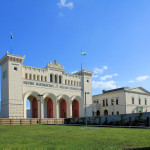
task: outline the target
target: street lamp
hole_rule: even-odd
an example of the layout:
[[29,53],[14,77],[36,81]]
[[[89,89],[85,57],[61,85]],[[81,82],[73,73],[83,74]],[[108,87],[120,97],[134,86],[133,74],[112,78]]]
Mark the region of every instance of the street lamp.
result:
[[91,93],[87,92],[85,92],[85,113],[86,125],[87,127],[87,118],[86,105],[86,95]]

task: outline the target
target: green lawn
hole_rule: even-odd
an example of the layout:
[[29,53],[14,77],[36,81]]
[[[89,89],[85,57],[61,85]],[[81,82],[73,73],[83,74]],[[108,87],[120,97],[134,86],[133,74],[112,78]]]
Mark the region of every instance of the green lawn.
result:
[[128,129],[114,128],[84,127],[80,126],[78,127],[66,126],[44,125],[26,125],[22,126],[0,126],[0,149],[22,149],[20,150],[27,149],[59,149],[57,150],[64,149],[84,149],[88,150],[103,149],[116,149],[131,148],[135,148],[150,147],[150,129]]

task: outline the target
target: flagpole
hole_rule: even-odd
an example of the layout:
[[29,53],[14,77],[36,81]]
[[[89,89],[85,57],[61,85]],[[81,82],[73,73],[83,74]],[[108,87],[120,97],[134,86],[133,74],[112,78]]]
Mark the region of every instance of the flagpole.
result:
[[82,48],[81,50],[81,72],[82,70]]
[[11,55],[12,53],[12,28],[11,30]]

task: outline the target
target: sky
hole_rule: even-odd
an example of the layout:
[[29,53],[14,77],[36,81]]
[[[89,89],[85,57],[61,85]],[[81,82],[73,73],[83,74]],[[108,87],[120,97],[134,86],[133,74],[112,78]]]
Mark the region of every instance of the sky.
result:
[[122,87],[131,87],[141,86],[150,91],[150,67],[149,63],[150,59],[150,0],[95,0],[20,0],[0,0],[0,59],[11,49],[11,41],[10,37],[12,28],[13,39],[12,44],[13,50],[13,54],[21,56],[26,55],[23,64],[35,67],[44,68],[47,63],[57,60],[58,63],[64,65],[66,73],[71,73],[75,71],[79,71],[81,68],[81,49],[88,54],[83,57],[83,68],[86,70],[93,71],[92,83],[93,95],[101,93],[103,89],[107,90]]

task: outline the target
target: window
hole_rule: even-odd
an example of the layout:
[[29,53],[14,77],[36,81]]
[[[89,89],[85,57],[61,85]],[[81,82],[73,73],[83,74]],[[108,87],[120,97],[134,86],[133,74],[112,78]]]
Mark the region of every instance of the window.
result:
[[76,86],[76,81],[74,81],[74,86]]
[[33,78],[35,81],[36,79],[36,75],[34,73]]
[[50,76],[50,82],[53,82],[53,77],[51,73]]
[[37,75],[37,79],[39,82],[39,75]]
[[116,105],[120,104],[119,103],[119,100],[117,98],[116,100]]
[[28,79],[28,74],[26,72],[25,77],[25,79]]
[[47,77],[45,75],[45,82],[47,82]]
[[147,99],[145,99],[145,105],[147,105]]
[[119,115],[119,111],[117,111],[117,115]]
[[132,97],[132,104],[134,104],[134,97]]
[[70,80],[68,80],[68,85],[70,85]]
[[71,85],[73,85],[73,81],[71,79]]
[[67,80],[65,80],[65,84],[67,84]]
[[111,105],[114,105],[114,99],[111,99]]
[[55,83],[57,83],[57,75],[55,75]]
[[60,75],[59,77],[59,83],[61,84],[62,83],[62,79]]
[[114,115],[113,111],[112,114],[113,115]]
[[98,101],[97,102],[98,104]]
[[6,69],[3,73],[3,78],[4,80],[7,76],[7,72]]
[[141,105],[141,99],[139,97],[139,105]]
[[106,99],[106,106],[108,106],[108,99]]
[[103,106],[105,106],[105,100],[103,100]]
[[77,82],[77,87],[78,85],[78,80]]
[[32,74],[30,74],[29,77],[30,81],[32,78]]
[[43,81],[43,76],[41,76],[41,81]]
[[14,70],[17,71],[19,69],[16,67],[14,67]]
[[89,82],[89,80],[86,81]]

